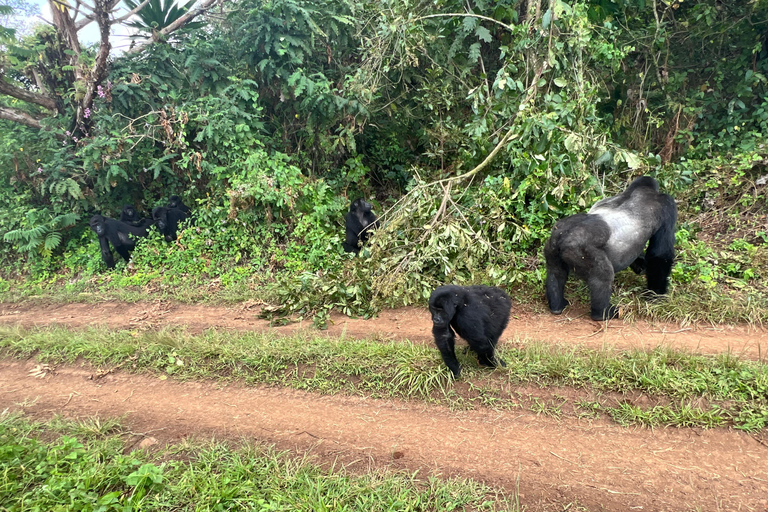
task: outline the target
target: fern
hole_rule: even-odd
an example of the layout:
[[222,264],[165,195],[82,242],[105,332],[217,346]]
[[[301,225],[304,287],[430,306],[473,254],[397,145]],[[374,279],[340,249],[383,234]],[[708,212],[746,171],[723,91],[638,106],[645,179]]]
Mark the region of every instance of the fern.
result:
[[49,252],[56,248],[60,243],[62,238],[61,233],[54,231],[49,232],[45,239],[43,246],[45,250]]
[[54,229],[58,229],[70,227],[74,225],[80,217],[75,213],[66,213],[68,214],[63,214],[56,217],[52,220],[51,225]]
[[[56,248],[60,246],[63,237],[61,231],[74,225],[80,217],[75,213],[67,213],[52,217],[49,212],[34,210],[27,211],[26,222],[29,226],[20,228],[6,232],[3,237],[4,241],[13,243],[19,252],[28,252],[31,256],[36,252],[48,258]],[[56,187],[63,186],[69,189],[69,193],[73,195],[73,188],[65,182],[60,182]],[[39,217],[48,217],[45,221]],[[80,192],[79,186],[76,192]]]
[[82,199],[83,197],[79,184],[71,178],[69,178],[64,182],[66,185],[66,189],[71,196],[75,199]]

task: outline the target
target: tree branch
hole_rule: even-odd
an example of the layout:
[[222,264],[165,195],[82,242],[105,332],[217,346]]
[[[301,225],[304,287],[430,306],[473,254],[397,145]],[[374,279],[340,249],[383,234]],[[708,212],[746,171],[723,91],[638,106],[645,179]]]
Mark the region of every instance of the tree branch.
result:
[[33,103],[54,111],[58,111],[57,104],[54,99],[44,95],[28,91],[19,87],[14,86],[5,81],[2,74],[0,74],[0,94],[4,94],[26,102]]
[[442,17],[469,17],[476,18],[491,22],[500,25],[509,31],[513,31],[515,29],[513,27],[504,23],[489,17],[475,14],[471,13],[443,13],[441,14],[435,14],[423,16],[416,18],[415,22],[416,21],[433,18]]
[[9,107],[0,106],[0,119],[4,119],[38,129],[43,129],[43,127],[38,120],[29,114],[23,111]]
[[145,0],[135,8],[130,11],[125,15],[119,18],[117,18],[113,19],[112,23],[119,23],[134,15],[141,10],[144,6],[148,4],[150,0]]
[[94,21],[96,16],[84,14],[84,18],[80,20],[75,23],[75,30],[78,31]]

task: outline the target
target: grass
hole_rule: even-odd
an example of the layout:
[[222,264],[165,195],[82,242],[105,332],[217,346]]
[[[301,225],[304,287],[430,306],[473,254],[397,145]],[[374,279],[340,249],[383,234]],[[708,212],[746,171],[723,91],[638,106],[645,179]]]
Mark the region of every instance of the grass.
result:
[[[135,302],[151,299],[220,304],[230,304],[246,301],[256,296],[267,302],[284,305],[286,297],[281,298],[275,287],[276,275],[267,271],[255,273],[245,267],[234,267],[230,273],[215,279],[204,276],[176,274],[163,274],[155,269],[137,269],[124,267],[124,270],[89,275],[64,271],[58,274],[45,274],[33,278],[29,275],[0,277],[0,303],[10,303],[25,300],[65,303],[116,300]],[[628,270],[617,273],[614,285],[613,303],[620,306],[624,318],[630,321],[636,318],[687,323],[704,322],[716,324],[744,322],[753,325],[768,325],[768,294],[760,279],[745,280],[722,276],[717,281],[705,282],[695,276],[695,256],[690,256],[681,271],[686,282],[672,279],[669,294],[662,300],[653,300],[646,292],[645,276],[639,276]],[[514,297],[516,302],[536,307],[541,306],[543,272],[532,271],[513,289],[508,290]],[[573,304],[584,307],[589,305],[589,295],[586,283],[571,277],[567,286],[566,295]],[[382,297],[379,302],[386,304],[401,301]],[[768,246],[759,246],[760,255],[768,253]],[[343,309],[336,303],[337,310]]]
[[249,443],[234,447],[231,443],[188,441],[155,451],[129,450],[128,433],[118,423],[93,420],[75,422],[59,418],[47,423],[32,422],[18,416],[0,413],[0,510],[11,512],[31,510],[91,510],[95,511],[188,510],[206,511],[255,510],[266,512],[312,511],[427,511],[440,510],[521,511],[516,498],[470,480],[421,478],[414,474],[381,470],[359,475],[340,467],[331,468],[318,466],[312,459],[292,457],[266,446]]
[[36,356],[39,361],[52,364],[82,360],[99,367],[151,373],[183,379],[207,378],[251,384],[275,385],[328,394],[342,393],[374,397],[424,401],[456,408],[488,407],[502,409],[521,407],[552,416],[605,415],[622,424],[716,427],[729,426],[750,431],[768,428],[768,365],[739,359],[732,355],[702,356],[664,348],[647,351],[592,350],[532,343],[500,351],[508,366],[492,372],[479,368],[471,355],[458,354],[464,367],[460,381],[454,381],[433,347],[405,342],[388,342],[319,336],[315,333],[281,337],[270,333],[234,333],[211,330],[196,336],[181,330],[145,331],[70,330],[59,328],[28,330],[0,326],[0,349],[6,356],[23,357]]

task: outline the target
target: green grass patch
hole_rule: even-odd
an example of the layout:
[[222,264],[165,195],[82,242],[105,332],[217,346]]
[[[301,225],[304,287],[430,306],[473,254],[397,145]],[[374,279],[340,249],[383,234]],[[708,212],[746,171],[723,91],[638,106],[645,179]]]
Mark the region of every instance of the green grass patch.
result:
[[[45,363],[72,363],[80,358],[95,366],[147,372],[184,379],[207,378],[281,386],[329,394],[339,393],[426,401],[456,408],[487,407],[499,408],[526,407],[537,412],[558,416],[568,407],[584,412],[577,402],[556,396],[525,397],[518,387],[533,384],[545,390],[554,385],[575,388],[580,394],[617,394],[602,400],[592,412],[605,413],[622,423],[709,427],[730,425],[744,430],[759,430],[768,426],[768,366],[729,355],[703,356],[663,348],[647,351],[592,350],[527,342],[522,348],[502,348],[500,352],[508,367],[491,371],[479,368],[471,354],[458,353],[464,368],[459,382],[453,380],[434,347],[406,342],[388,342],[319,336],[315,332],[282,337],[271,333],[234,333],[211,330],[196,336],[181,330],[146,331],[68,330],[56,327],[36,330],[0,327],[0,347],[8,356],[35,357]],[[625,395],[642,393],[647,399],[629,409]]]
[[310,459],[293,457],[262,445],[187,441],[155,451],[134,450],[126,454],[126,434],[116,422],[54,420],[48,423],[35,423],[14,415],[0,414],[0,510],[11,512],[32,511],[93,511],[190,510],[205,511],[250,510],[268,512],[369,510],[373,511],[498,510],[520,511],[518,500],[471,480],[456,479],[418,478],[416,474],[386,471],[357,475],[339,468],[320,467]]

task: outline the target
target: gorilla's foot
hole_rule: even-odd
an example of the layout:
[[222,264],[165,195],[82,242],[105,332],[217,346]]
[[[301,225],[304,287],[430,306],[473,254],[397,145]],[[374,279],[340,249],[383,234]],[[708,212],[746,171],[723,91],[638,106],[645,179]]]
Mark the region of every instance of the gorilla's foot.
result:
[[557,315],[562,314],[562,313],[570,304],[569,300],[563,299],[562,302],[557,305],[550,305],[550,312],[553,314]]
[[592,320],[599,321],[604,321],[620,317],[619,316],[619,308],[614,306],[610,306],[602,311],[598,310],[592,310],[590,315]]

